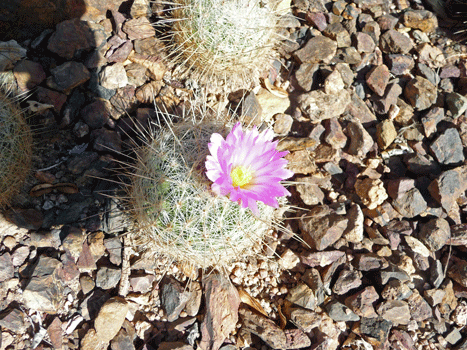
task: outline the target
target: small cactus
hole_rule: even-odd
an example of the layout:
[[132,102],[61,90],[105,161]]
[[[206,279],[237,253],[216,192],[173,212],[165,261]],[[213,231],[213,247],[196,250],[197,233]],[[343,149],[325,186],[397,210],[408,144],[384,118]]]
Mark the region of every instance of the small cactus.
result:
[[206,157],[209,153],[208,144],[213,133],[227,134],[225,125],[218,121],[203,121],[196,123],[184,121],[173,125],[167,129],[162,129],[153,136],[147,137],[137,156],[134,173],[130,174],[131,182],[127,191],[131,217],[135,225],[132,236],[136,244],[155,253],[170,257],[182,265],[200,268],[216,267],[221,268],[226,266],[234,260],[257,254],[262,247],[262,243],[269,230],[274,227],[276,214],[273,208],[258,202],[259,216],[254,216],[250,210],[242,207],[224,196],[218,196],[210,191],[211,183],[205,175],[205,165]]
[[31,163],[32,153],[32,135],[29,127],[24,118],[23,114],[14,102],[8,97],[0,92],[0,207],[4,207],[10,201],[11,197],[19,191],[24,181],[28,175]]
[[221,88],[229,91],[257,84],[260,76],[272,64],[271,60],[275,55],[274,47],[278,41],[277,24],[280,17],[272,4],[258,0],[179,0],[172,13],[173,22],[172,31],[172,57],[180,66],[183,71],[182,76],[187,72],[191,72],[191,78],[207,86],[210,91]]

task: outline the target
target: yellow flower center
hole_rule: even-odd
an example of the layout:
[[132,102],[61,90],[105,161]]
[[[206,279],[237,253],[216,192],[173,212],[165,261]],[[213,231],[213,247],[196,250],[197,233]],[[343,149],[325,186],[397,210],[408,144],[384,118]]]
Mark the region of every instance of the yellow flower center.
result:
[[236,167],[232,170],[230,175],[232,179],[232,185],[235,187],[242,187],[249,184],[253,177],[253,172],[245,167],[241,165]]

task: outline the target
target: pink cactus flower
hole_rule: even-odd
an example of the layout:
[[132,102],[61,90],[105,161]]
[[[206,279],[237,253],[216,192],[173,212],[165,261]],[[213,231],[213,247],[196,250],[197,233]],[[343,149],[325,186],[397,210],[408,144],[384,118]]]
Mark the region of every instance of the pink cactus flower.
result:
[[288,152],[278,152],[276,148],[279,141],[272,141],[273,133],[270,129],[260,133],[255,126],[250,130],[242,130],[241,123],[237,123],[225,139],[220,134],[214,133],[211,137],[211,141],[208,145],[210,153],[206,159],[206,175],[213,182],[212,191],[219,195],[229,196],[230,200],[237,202],[244,208],[250,208],[254,215],[259,216],[257,200],[276,209],[279,205],[276,197],[289,196],[290,192],[279,182],[294,175],[292,171],[284,168],[288,162],[284,157]]

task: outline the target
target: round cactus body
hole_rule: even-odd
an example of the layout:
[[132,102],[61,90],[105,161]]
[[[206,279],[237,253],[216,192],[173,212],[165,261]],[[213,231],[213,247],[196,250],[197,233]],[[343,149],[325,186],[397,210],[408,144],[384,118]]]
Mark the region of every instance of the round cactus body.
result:
[[228,1],[220,0],[179,0],[173,13],[173,25],[172,32],[173,50],[172,57],[187,71],[191,71],[193,78],[204,84],[209,85],[209,89],[215,89],[223,86],[229,90],[247,87],[253,83],[257,83],[261,74],[271,66],[271,60],[275,55],[274,47],[278,38],[276,28],[279,17],[270,4],[256,0],[232,0]]
[[4,94],[0,93],[0,207],[4,206],[8,203],[12,196],[18,192],[29,173],[31,163],[32,151],[32,137],[30,129],[18,107]]
[[136,226],[132,236],[138,245],[157,254],[168,256],[182,264],[202,268],[214,267],[221,268],[234,260],[253,255],[262,247],[263,239],[274,222],[274,209],[259,202],[260,216],[256,217],[248,210],[241,207],[224,196],[217,196],[210,191],[210,182],[205,176],[204,164],[208,153],[208,144],[212,133],[226,134],[224,125],[216,122],[202,122],[196,125],[184,122],[173,126],[169,129],[161,131],[151,138],[139,152],[135,171],[131,176],[132,180],[128,192],[133,220]]

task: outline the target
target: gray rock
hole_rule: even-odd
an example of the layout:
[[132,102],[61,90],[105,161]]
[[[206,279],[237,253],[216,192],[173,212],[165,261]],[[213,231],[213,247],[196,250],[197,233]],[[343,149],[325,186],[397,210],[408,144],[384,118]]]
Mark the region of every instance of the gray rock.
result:
[[66,94],[70,93],[72,89],[84,83],[90,79],[90,73],[86,67],[82,63],[73,61],[69,61],[51,70],[52,78],[47,80],[47,85],[52,88],[56,90],[60,91]]
[[17,334],[21,334],[25,332],[29,325],[27,321],[24,313],[18,309],[14,308],[12,309],[8,309],[3,312],[0,316],[0,328],[9,330],[12,332]]
[[330,318],[336,322],[340,322],[357,321],[361,318],[357,315],[345,305],[340,303],[337,301],[333,301],[327,304],[326,303],[325,309],[328,314]]
[[392,205],[403,217],[412,218],[424,212],[427,208],[427,204],[420,192],[417,188],[413,188],[400,194],[397,198],[393,200]]
[[444,171],[439,177],[432,181],[428,187],[428,189],[431,195],[443,208],[447,212],[449,212],[457,199],[467,188],[467,170],[464,165],[450,170]]
[[380,271],[381,283],[383,285],[384,285],[391,279],[395,279],[401,281],[406,281],[410,280],[410,278],[408,274],[404,271],[395,265],[391,264],[390,264],[388,268],[386,270]]
[[391,322],[395,325],[400,325],[398,324],[406,325],[409,323],[411,316],[409,306],[407,302],[402,300],[393,300],[387,301],[379,305],[377,309],[377,313],[384,319]]
[[439,163],[446,165],[453,165],[458,164],[464,161],[463,147],[462,142],[457,129],[453,128],[448,128],[439,136],[434,140],[430,146],[431,151]]
[[424,224],[422,224],[420,231],[418,235],[419,239],[433,252],[437,251],[443,247],[451,236],[451,230],[448,221],[442,218],[435,218]]
[[298,102],[301,110],[312,122],[316,122],[334,117],[338,117],[345,112],[347,105],[351,102],[350,93],[346,90],[342,90],[341,92],[334,94],[327,94],[320,90],[315,90],[308,93],[303,94],[298,97]]
[[3,282],[8,280],[14,277],[14,267],[12,259],[10,254],[9,253],[5,253],[1,255],[0,256],[0,282]]
[[453,118],[457,118],[463,114],[467,109],[467,98],[464,96],[460,94],[453,92],[446,94],[446,102],[448,109],[451,113]]
[[55,259],[41,255],[33,271],[32,276],[23,292],[24,303],[26,307],[35,310],[52,314],[55,314],[62,306],[66,299],[63,293],[65,287],[61,281],[60,274],[62,263]]
[[313,290],[303,283],[301,283],[291,289],[285,299],[294,304],[310,310],[314,310],[316,303],[316,298]]
[[351,309],[356,315],[363,317],[377,317],[376,312],[372,304],[380,298],[378,294],[373,286],[369,286],[364,289],[350,296],[345,299],[345,305]]
[[105,290],[115,288],[119,282],[121,278],[121,269],[104,267],[102,267],[98,269],[96,277],[96,286]]
[[344,269],[340,273],[332,289],[334,293],[339,294],[337,295],[342,295],[355,288],[358,288],[362,283],[362,272],[355,270],[349,270]]
[[386,320],[380,317],[374,318],[365,318],[365,317],[360,320],[360,331],[364,334],[369,336],[377,340],[381,343],[383,343],[386,341],[393,324],[388,320]]

